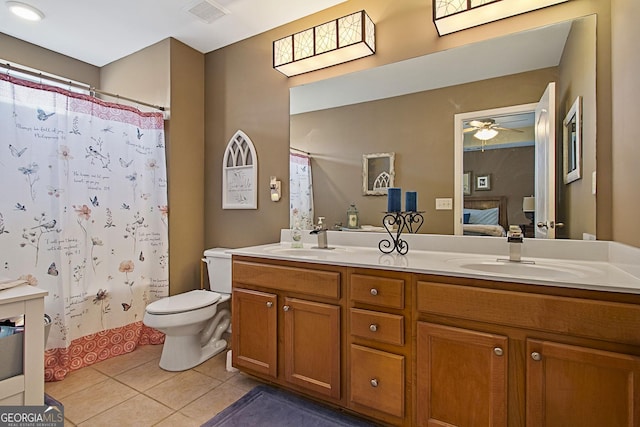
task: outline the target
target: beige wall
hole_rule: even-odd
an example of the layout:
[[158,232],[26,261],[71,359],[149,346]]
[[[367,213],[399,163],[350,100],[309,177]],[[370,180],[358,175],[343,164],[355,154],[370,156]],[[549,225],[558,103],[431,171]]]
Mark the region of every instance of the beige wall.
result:
[[0,59],[9,61],[66,78],[93,86],[98,87],[100,83],[100,68],[64,55],[59,54],[30,43],[9,36],[0,32]]
[[540,70],[353,105],[291,116],[291,146],[312,153],[312,165],[314,188],[314,204],[316,216],[325,216],[329,225],[346,221],[346,210],[351,202],[355,202],[359,210],[362,224],[381,225],[382,212],[386,210],[386,197],[362,196],[362,153],[395,152],[395,186],[418,192],[418,208],[424,211],[426,220],[420,232],[442,234],[453,234],[453,211],[435,210],[435,198],[454,196],[454,115],[458,113],[537,102],[549,82],[557,79],[556,67]]
[[640,32],[638,21],[640,14],[640,3],[636,0],[612,0],[612,60],[613,130],[612,135],[613,175],[613,238],[617,241],[640,247],[640,227],[638,223],[640,208],[640,144],[638,138],[638,131],[640,112],[640,85],[637,78],[640,73],[640,53],[637,43]]
[[[596,169],[596,105],[596,94],[594,90],[596,86],[596,35],[591,30],[591,26],[597,17],[593,16],[586,22],[582,20],[573,24],[559,67],[560,71],[557,89],[557,132],[559,144],[556,157],[558,161],[557,221],[565,224],[564,228],[557,231],[557,237],[567,237],[573,239],[583,239],[583,233],[596,234],[596,197],[592,193],[592,174]],[[571,108],[577,96],[582,96],[582,178],[569,184],[564,184],[563,158],[563,119]]]
[[200,261],[204,246],[204,55],[174,39],[167,39],[103,67],[101,75],[101,88],[109,92],[118,93],[149,103],[166,107],[169,119],[165,124],[167,164],[168,169],[169,237],[169,271],[170,295],[197,288],[200,280]]
[[[280,227],[288,227],[288,185],[284,181],[283,202],[273,203],[268,201],[268,175],[288,178],[289,108],[288,88],[293,86],[413,57],[554,22],[596,13],[603,18],[598,20],[598,128],[597,132],[598,184],[602,196],[598,195],[598,238],[610,239],[611,210],[605,196],[610,193],[610,115],[611,101],[605,90],[610,84],[610,52],[609,2],[600,0],[577,0],[439,38],[431,21],[431,3],[423,0],[407,0],[392,2],[384,0],[351,0],[335,7],[210,53],[206,55],[206,183],[205,210],[207,220],[205,246],[228,246],[233,247],[277,241]],[[373,56],[349,63],[291,78],[286,77],[272,69],[271,44],[273,40],[364,8],[376,24],[377,50]],[[259,171],[259,209],[254,211],[225,211],[221,210],[220,183],[222,154],[229,138],[239,129],[244,130],[252,139],[258,149]],[[443,232],[452,228],[451,221],[440,211],[428,218],[428,226]],[[453,187],[453,169],[442,168],[442,177],[436,180],[436,188]],[[453,159],[451,154],[443,154],[442,160]],[[347,205],[336,207],[336,211],[342,212]],[[409,174],[426,168],[422,165]]]

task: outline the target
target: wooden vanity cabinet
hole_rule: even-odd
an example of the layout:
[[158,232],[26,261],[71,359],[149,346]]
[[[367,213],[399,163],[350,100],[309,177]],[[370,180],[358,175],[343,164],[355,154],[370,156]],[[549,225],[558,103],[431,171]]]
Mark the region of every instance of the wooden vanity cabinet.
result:
[[349,389],[348,408],[391,425],[411,425],[412,402],[411,397],[411,305],[406,303],[412,296],[410,274],[380,270],[349,268],[348,273],[348,306],[349,310],[348,333],[349,350],[347,370]]
[[233,270],[232,317],[233,324],[232,343],[232,357],[234,366],[256,376],[288,388],[340,404],[342,387],[341,366],[342,332],[341,287],[345,269],[338,267],[297,263],[233,256],[232,266]]
[[416,371],[417,388],[416,425],[421,426],[479,426],[535,426],[628,427],[640,425],[640,297],[632,295],[431,276],[419,276],[416,285]]

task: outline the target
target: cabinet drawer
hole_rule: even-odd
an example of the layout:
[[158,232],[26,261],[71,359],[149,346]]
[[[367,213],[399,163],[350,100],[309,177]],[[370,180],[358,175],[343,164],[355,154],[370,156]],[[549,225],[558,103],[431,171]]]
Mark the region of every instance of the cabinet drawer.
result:
[[360,337],[396,345],[404,345],[404,316],[352,308],[350,311],[350,316],[351,334]]
[[384,307],[399,309],[404,309],[404,287],[405,281],[401,279],[388,278],[357,274],[350,275],[350,297],[352,301],[359,302]]
[[357,345],[351,345],[351,360],[350,401],[397,417],[404,417],[404,367],[405,361],[403,356],[388,353]]
[[266,287],[271,289],[295,292],[338,299],[340,295],[340,284],[341,276],[339,271],[326,271],[294,267],[282,266],[240,261],[233,261],[233,283]]
[[640,306],[622,303],[561,296],[555,296],[513,291],[499,290],[431,282],[419,281],[417,285],[417,307],[418,311],[443,315],[491,323],[500,324],[615,342],[640,345]]

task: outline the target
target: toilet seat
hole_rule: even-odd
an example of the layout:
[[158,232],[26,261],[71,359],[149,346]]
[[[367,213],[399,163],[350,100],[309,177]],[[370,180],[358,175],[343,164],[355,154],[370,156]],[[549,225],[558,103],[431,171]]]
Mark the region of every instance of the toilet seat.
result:
[[164,298],[156,301],[150,304],[146,307],[146,312],[150,314],[172,314],[196,310],[216,303],[221,297],[220,293],[204,290],[194,290],[188,292]]

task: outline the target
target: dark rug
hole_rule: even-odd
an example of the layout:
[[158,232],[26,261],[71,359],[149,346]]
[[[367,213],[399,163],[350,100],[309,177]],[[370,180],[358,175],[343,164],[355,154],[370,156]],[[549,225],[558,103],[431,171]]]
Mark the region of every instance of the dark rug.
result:
[[346,414],[287,392],[265,385],[260,385],[255,388],[207,422],[201,427],[243,427],[252,426],[269,427],[273,426],[284,427],[329,427],[334,426],[355,427],[376,426],[377,424]]
[[49,395],[45,393],[44,396],[44,405],[49,406],[56,406],[60,408],[64,408],[63,407],[62,403],[55,399]]

